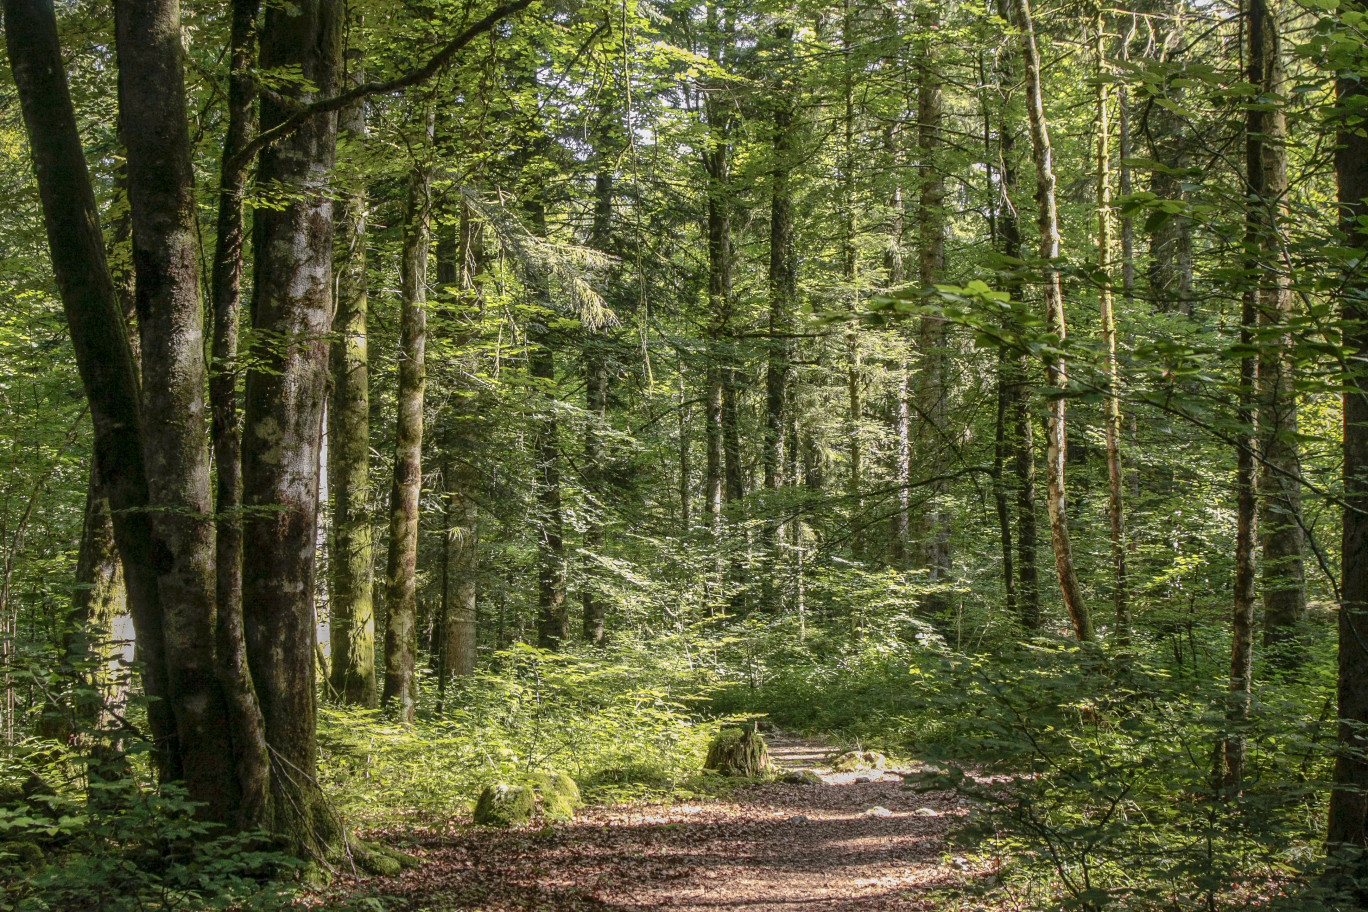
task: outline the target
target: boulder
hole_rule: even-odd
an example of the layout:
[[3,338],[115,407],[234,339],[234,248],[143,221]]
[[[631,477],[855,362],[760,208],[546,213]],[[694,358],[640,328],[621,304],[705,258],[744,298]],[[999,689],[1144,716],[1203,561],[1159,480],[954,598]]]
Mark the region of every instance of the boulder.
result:
[[781,781],[790,784],[815,786],[824,784],[824,781],[819,774],[810,769],[787,770],[781,777]]
[[562,822],[569,822],[583,803],[580,791],[573,778],[560,771],[547,771],[528,774],[510,782],[491,783],[481,791],[474,813],[474,822],[481,825],[508,827],[527,824],[535,817]]
[[832,763],[831,768],[837,772],[855,772],[869,770],[884,770],[888,760],[882,753],[875,751],[851,751],[841,755]]

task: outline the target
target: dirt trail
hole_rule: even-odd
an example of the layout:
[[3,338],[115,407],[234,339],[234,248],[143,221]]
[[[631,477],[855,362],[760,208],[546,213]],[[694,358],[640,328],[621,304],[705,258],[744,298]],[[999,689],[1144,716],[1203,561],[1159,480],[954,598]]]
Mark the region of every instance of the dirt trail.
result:
[[949,857],[944,838],[951,823],[966,812],[949,794],[917,794],[904,789],[900,774],[911,769],[836,774],[826,767],[833,750],[817,740],[771,737],[771,753],[782,768],[815,770],[823,784],[766,784],[743,788],[726,800],[588,809],[571,825],[536,831],[497,832],[466,830],[424,843],[419,850],[428,863],[383,886],[384,892],[405,898],[410,909],[433,912],[531,910],[550,912],[586,910],[674,910],[685,912],[826,912],[932,909],[927,891],[962,883],[969,875],[960,860]]

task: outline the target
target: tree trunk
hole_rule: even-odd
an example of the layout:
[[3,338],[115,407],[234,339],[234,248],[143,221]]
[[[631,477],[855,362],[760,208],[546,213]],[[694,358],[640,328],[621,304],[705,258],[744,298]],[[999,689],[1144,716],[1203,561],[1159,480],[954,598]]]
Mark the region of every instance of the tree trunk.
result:
[[231,10],[227,133],[222,154],[215,252],[211,285],[213,333],[210,379],[211,434],[216,472],[216,646],[225,696],[228,700],[238,775],[245,789],[241,821],[258,823],[265,806],[269,759],[257,699],[245,651],[242,606],[242,490],[241,457],[242,428],[238,405],[238,353],[241,312],[241,283],[245,237],[244,210],[246,171],[231,164],[248,143],[255,128],[255,92],[250,72],[256,47],[257,0],[234,0]]
[[[583,638],[595,646],[605,645],[607,606],[597,580],[597,554],[602,544],[604,453],[602,429],[606,426],[609,382],[609,371],[602,337],[586,334],[584,346],[587,421],[585,430],[583,479],[588,501],[585,520],[581,594]],[[610,255],[615,165],[610,131],[606,128],[601,131],[598,153],[601,159],[595,179],[594,211],[589,241],[591,247]]]
[[[343,836],[317,785],[315,678],[315,560],[320,452],[327,383],[332,304],[333,219],[331,182],[336,146],[336,115],[322,114],[305,119],[296,130],[261,152],[256,181],[283,202],[279,207],[263,207],[255,213],[255,275],[252,313],[254,337],[261,341],[247,375],[244,414],[243,465],[244,538],[243,599],[247,653],[271,751],[272,829],[315,855],[331,855]],[[260,66],[265,70],[292,68],[303,78],[276,89],[284,98],[263,97],[259,110],[263,130],[288,118],[296,105],[337,92],[342,68],[343,11],[338,0],[300,0],[292,5],[267,7],[261,34]]]
[[[1006,431],[1010,438],[1016,494],[1017,605],[1022,626],[1028,633],[1039,630],[1041,625],[1036,512],[1036,474],[1033,418],[1030,405],[1029,358],[1023,353],[1001,362]],[[1025,259],[1016,206],[1018,157],[1015,150],[1017,134],[1009,112],[1010,86],[1015,85],[1015,76],[1010,57],[1002,57],[998,82],[1001,99],[998,127],[1000,177],[1002,198],[997,212],[996,223],[1000,248],[1007,257]],[[1024,284],[1015,270],[1008,281],[1007,289],[1014,301],[1024,301]],[[998,12],[1005,22],[1012,20],[1011,0],[998,0]],[[1006,328],[1015,331],[1019,329],[1013,319]]]
[[[332,501],[330,594],[331,689],[343,703],[371,708],[378,706],[375,645],[376,630],[373,591],[373,546],[370,510],[370,425],[369,420],[367,228],[368,194],[360,179],[343,193],[335,250],[336,301],[331,348],[331,388],[328,406],[328,479]],[[365,104],[358,101],[339,112],[339,130],[348,151],[360,152],[366,139]],[[364,77],[355,60],[347,76],[358,82]]]
[[[943,280],[945,269],[945,180],[937,160],[940,154],[944,113],[941,81],[930,57],[934,47],[929,45],[918,66],[918,98],[919,146],[922,174],[918,211],[920,241],[919,276],[922,287],[928,290]],[[919,372],[917,388],[918,407],[922,421],[922,442],[928,455],[931,474],[938,477],[942,471],[948,389],[948,365],[945,319],[930,315],[922,317],[918,328]],[[928,572],[928,580],[932,585],[945,584],[951,572],[948,522],[940,501],[946,495],[946,484],[937,481],[929,487],[930,504],[920,523],[921,562]],[[937,616],[949,608],[945,592],[933,591],[927,598],[927,611]],[[929,32],[935,29],[934,19],[923,17]]]
[[862,358],[856,326],[856,312],[859,300],[857,281],[858,261],[855,208],[856,200],[854,131],[856,114],[853,78],[855,34],[855,12],[852,0],[845,0],[842,25],[843,83],[844,106],[842,159],[840,167],[841,255],[843,289],[848,311],[845,338],[847,412],[846,430],[849,448],[849,468],[847,483],[851,555],[858,560],[864,551],[863,534],[863,451],[861,438],[863,422]]
[[[478,432],[479,402],[476,389],[464,380],[478,369],[469,355],[461,366],[462,382],[457,386],[446,419],[443,480],[446,516],[443,543],[442,615],[439,671],[440,703],[444,703],[446,680],[451,676],[467,676],[475,672],[478,640],[477,616],[478,574],[478,509],[475,498],[479,483],[473,467],[482,443]],[[456,342],[459,349],[469,344],[478,329],[481,303],[474,279],[484,268],[483,224],[474,217],[469,206],[462,203],[456,231],[444,231],[437,245],[437,278],[440,289],[461,288],[456,319],[461,329]]]
[[[1015,0],[1016,24],[1021,30],[1028,110],[1037,183],[1038,224],[1040,237],[1039,255],[1044,269],[1046,314],[1049,331],[1063,343],[1067,334],[1060,275],[1057,265],[1060,243],[1051,142],[1043,104],[1040,63],[1029,0]],[[1091,641],[1095,638],[1091,616],[1084,602],[1074,565],[1069,534],[1065,494],[1066,422],[1067,363],[1061,352],[1046,356],[1047,379],[1055,391],[1047,424],[1047,487],[1051,534],[1061,592],[1079,641]]]
[[1282,255],[1281,228],[1288,216],[1287,137],[1286,113],[1281,101],[1288,93],[1275,1],[1250,0],[1250,76],[1260,76],[1261,97],[1274,100],[1250,124],[1260,156],[1258,182],[1252,184],[1251,214],[1260,256],[1257,270],[1259,338],[1267,341],[1260,354],[1258,423],[1262,454],[1258,524],[1262,548],[1261,564],[1266,644],[1273,645],[1291,638],[1306,612],[1303,530],[1298,443],[1298,408],[1291,334],[1285,325],[1292,316],[1294,302]]
[[4,0],[7,47],[37,177],[51,262],[92,417],[96,463],[111,506],[115,540],[125,569],[128,604],[134,621],[157,769],[164,779],[178,779],[181,769],[174,722],[168,703],[161,613],[154,569],[154,545],[141,443],[140,395],[137,366],[104,252],[100,222],[61,57],[54,11],[50,0]]
[[[1361,113],[1368,98],[1368,85],[1348,73],[1338,79],[1336,116],[1339,129],[1335,159],[1340,201],[1340,227],[1355,255],[1348,259],[1341,305],[1345,347],[1353,353],[1346,359],[1343,432],[1345,510],[1343,520],[1341,602],[1339,614],[1338,677],[1338,740],[1333,789],[1329,800],[1328,847],[1332,854],[1341,856],[1361,885],[1368,863],[1368,713],[1368,579],[1368,356],[1368,271],[1368,226],[1368,134],[1350,119]],[[1361,13],[1364,5],[1356,3],[1350,8]]]
[[[169,701],[176,723],[188,796],[205,804],[204,814],[213,821],[235,822],[242,795],[234,766],[234,748],[251,751],[252,745],[234,745],[228,723],[254,724],[255,706],[247,708],[253,719],[230,716],[224,672],[216,662],[216,542],[206,430],[204,316],[200,297],[195,189],[183,76],[180,14],[176,0],[155,0],[145,3],[119,3],[115,9],[119,56],[119,109],[126,146],[138,318],[142,358],[143,446],[153,530],[156,542]],[[262,768],[265,757],[237,758]],[[262,792],[250,806],[259,810]]]
[[[531,317],[528,333],[530,352],[529,371],[543,402],[535,418],[534,451],[536,462],[536,489],[540,526],[538,543],[538,647],[558,650],[569,638],[569,620],[566,603],[566,576],[560,471],[559,427],[556,412],[556,371],[550,324],[554,317],[550,296],[549,277],[538,270],[528,291],[540,310]],[[525,204],[533,234],[542,239],[547,237],[545,205],[538,192],[529,188],[530,194]]]
[[[386,596],[385,671],[382,703],[396,705],[400,721],[414,722],[418,696],[416,668],[418,643],[416,581],[422,465],[423,415],[426,380],[427,269],[430,234],[431,165],[426,161],[415,163],[409,177],[401,270],[402,306],[394,470],[390,501]],[[425,139],[417,153],[424,156],[431,146],[433,125],[430,102],[425,117]]]
[[782,606],[781,588],[777,585],[778,549],[784,532],[778,516],[781,507],[778,497],[782,484],[784,432],[794,350],[794,313],[797,289],[797,264],[793,241],[794,230],[791,180],[794,105],[788,67],[792,66],[793,28],[785,23],[776,28],[775,39],[779,59],[773,106],[768,282],[769,302],[769,337],[767,349],[765,416],[762,459],[767,512],[762,530],[761,548],[765,565],[762,572],[762,608],[776,614]]
[[1097,187],[1097,237],[1100,309],[1102,340],[1106,355],[1107,394],[1105,428],[1109,490],[1109,508],[1116,630],[1118,642],[1129,642],[1131,623],[1126,574],[1126,541],[1123,506],[1123,478],[1120,444],[1121,421],[1113,291],[1111,285],[1112,245],[1110,166],[1110,106],[1105,59],[1105,21],[1099,6],[1095,22],[1096,31]]

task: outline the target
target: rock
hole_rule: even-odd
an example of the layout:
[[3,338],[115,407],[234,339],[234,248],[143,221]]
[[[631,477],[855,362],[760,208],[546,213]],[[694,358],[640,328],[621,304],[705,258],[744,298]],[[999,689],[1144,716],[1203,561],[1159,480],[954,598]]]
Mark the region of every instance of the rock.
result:
[[772,767],[767,744],[763,736],[748,728],[733,727],[721,729],[711,744],[703,768],[728,775],[756,776]]
[[353,855],[356,866],[366,873],[376,876],[390,877],[398,875],[402,871],[402,866],[399,861],[387,855],[376,852],[360,852]]
[[815,786],[824,784],[824,781],[819,774],[809,769],[787,770],[781,777],[781,781],[790,784]]
[[854,784],[867,784],[877,781],[874,777],[866,775],[858,776],[853,780]]
[[538,810],[542,816],[562,822],[567,822],[573,819],[576,812],[583,804],[581,794],[575,781],[565,773],[557,771],[530,774],[528,780],[538,800]]
[[532,820],[534,816],[561,822],[571,821],[583,802],[578,786],[570,776],[560,771],[546,771],[528,774],[513,782],[493,783],[482,790],[474,812],[474,822],[483,825],[508,827],[524,825]]
[[787,818],[786,823],[797,825],[804,825],[809,823],[809,818],[805,815],[797,815]]
[[536,808],[536,797],[532,788],[525,785],[497,783],[486,786],[479,797],[473,817],[475,824],[505,827],[523,825],[530,821]]
[[888,809],[881,806],[876,806],[865,812],[865,816],[886,818],[892,816],[893,812]]
[[913,812],[916,816],[927,817],[939,817],[943,815],[935,810],[928,807],[922,807],[917,809]]
[[839,772],[854,772],[868,770],[883,770],[887,763],[887,759],[882,753],[875,751],[850,751],[838,757],[832,764],[832,770]]

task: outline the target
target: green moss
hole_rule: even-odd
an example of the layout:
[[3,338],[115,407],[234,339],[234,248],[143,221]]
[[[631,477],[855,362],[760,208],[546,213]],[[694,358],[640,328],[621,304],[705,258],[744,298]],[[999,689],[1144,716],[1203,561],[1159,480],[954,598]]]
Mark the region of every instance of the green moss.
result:
[[809,769],[799,769],[785,772],[780,779],[787,784],[809,785],[822,785],[824,781],[819,774]]
[[881,770],[886,767],[887,759],[882,753],[875,751],[850,751],[837,758],[832,764],[831,768],[837,772],[853,772],[869,770]]
[[481,793],[474,812],[474,822],[481,825],[505,827],[522,825],[529,822],[536,808],[536,797],[532,788],[525,785],[502,783],[494,783],[485,787]]
[[763,736],[749,729],[737,728],[725,728],[720,731],[711,744],[703,768],[730,775],[756,776],[771,768],[771,763],[768,748]]
[[474,822],[481,825],[502,826],[516,826],[528,823],[535,817],[564,822],[571,821],[583,802],[578,786],[570,776],[560,771],[542,771],[528,774],[511,783],[492,783],[482,790],[474,812]]

